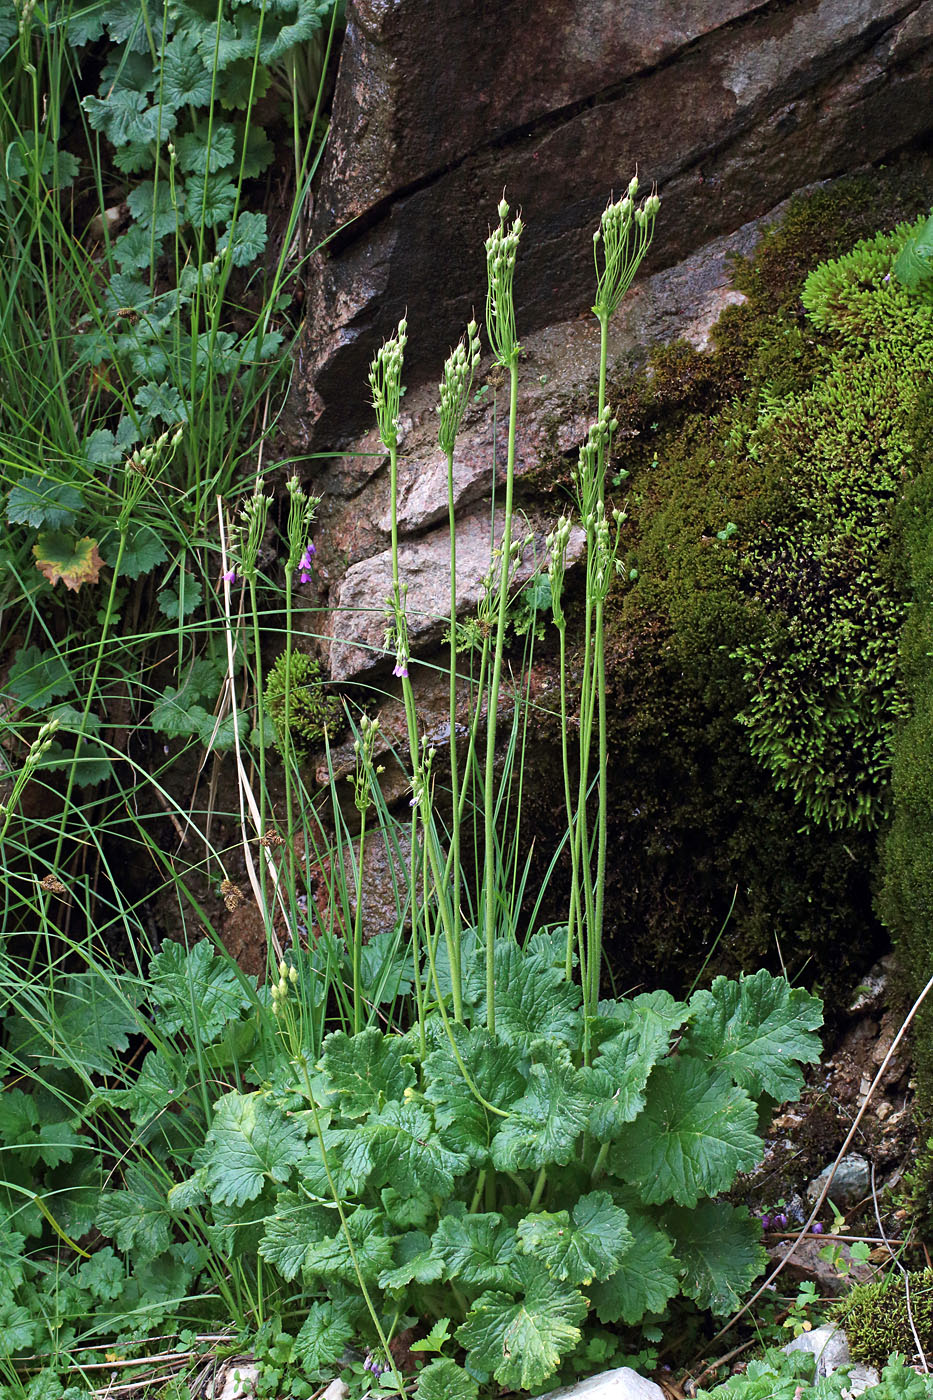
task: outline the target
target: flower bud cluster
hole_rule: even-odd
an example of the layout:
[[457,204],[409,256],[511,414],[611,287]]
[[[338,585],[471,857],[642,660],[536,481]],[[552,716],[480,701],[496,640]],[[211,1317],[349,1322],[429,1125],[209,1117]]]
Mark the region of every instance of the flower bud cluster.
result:
[[552,615],[555,626],[560,630],[565,629],[566,619],[562,606],[562,596],[566,565],[566,554],[572,530],[572,518],[564,514],[560,519],[554,531],[547,537],[545,542],[550,556],[549,575],[550,580]]
[[286,567],[289,572],[300,571],[300,582],[304,584],[311,581],[311,560],[316,551],[308,536],[321,497],[311,496],[304,490],[296,476],[291,476],[286,483],[289,500],[289,511],[287,531],[289,549]]
[[377,770],[374,764],[374,753],[376,744],[380,736],[378,719],[370,719],[368,715],[362,714],[360,722],[360,736],[354,740],[353,748],[356,762],[354,804],[361,813],[366,811],[371,804],[371,792],[370,785],[371,777]]
[[[656,217],[660,207],[660,200],[654,189],[639,207],[635,203],[639,182],[636,174],[630,181],[626,195],[615,203],[610,202],[602,216],[600,226],[594,234],[594,257],[597,279],[597,295],[593,310],[601,320],[609,318],[617,309],[652,241]],[[599,251],[602,244],[604,266],[600,270]]]
[[591,527],[593,543],[592,587],[590,591],[595,602],[605,601],[609,591],[612,575],[615,552],[611,544],[610,529],[603,504],[600,500],[596,506]]
[[128,528],[131,514],[147,485],[157,473],[157,469],[173,454],[182,440],[184,428],[180,425],[172,429],[168,429],[150,443],[136,449],[124,460],[123,499],[117,527],[123,532]]
[[26,761],[27,765],[34,767],[51,746],[54,741],[54,735],[60,726],[58,718],[53,718],[42,725],[30,748]]
[[370,369],[369,380],[380,439],[387,450],[397,447],[399,427],[400,401],[404,391],[401,381],[405,346],[407,342],[407,322],[404,317],[399,323],[396,335],[385,342],[375,355]]
[[258,556],[267,523],[269,509],[273,498],[258,491],[243,505],[241,512],[241,522],[238,533],[239,571],[242,577],[248,581],[255,582]]
[[439,387],[440,399],[438,410],[440,421],[438,438],[441,448],[448,453],[453,451],[456,438],[469,397],[473,379],[480,357],[479,329],[475,320],[471,320],[464,335],[445,363],[442,382]]
[[0,803],[0,814],[5,816],[14,809],[24,788],[43,757],[48,751],[54,741],[54,736],[60,725],[58,718],[52,718],[41,726],[25,758],[22,768],[16,777],[7,803]]
[[412,778],[412,797],[409,805],[413,807],[417,806],[429,788],[431,771],[436,752],[436,747],[429,747],[427,736],[421,736],[421,759]]
[[294,966],[290,967],[283,960],[278,967],[279,976],[278,981],[271,987],[272,1013],[277,1016],[281,1013],[288,998],[290,986],[294,986],[298,981],[299,975],[297,970]]
[[581,445],[574,477],[581,504],[581,513],[589,514],[593,511],[595,501],[601,493],[600,468],[606,461],[612,437],[618,427],[618,421],[612,417],[611,411],[607,405],[598,420],[590,426],[585,443]]
[[515,324],[513,282],[519,242],[523,227],[521,216],[517,216],[509,229],[506,222],[511,209],[503,196],[498,207],[500,226],[491,233],[485,244],[487,261],[487,287],[486,320],[487,333],[498,363],[509,369],[516,361],[520,351]]

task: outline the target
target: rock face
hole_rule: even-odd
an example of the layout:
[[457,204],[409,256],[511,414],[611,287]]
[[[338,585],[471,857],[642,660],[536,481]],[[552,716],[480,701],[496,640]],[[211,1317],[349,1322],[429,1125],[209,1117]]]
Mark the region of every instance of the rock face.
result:
[[[313,487],[323,496],[316,541],[321,570],[316,601],[326,605],[320,647],[333,680],[348,681],[391,670],[392,660],[384,650],[385,603],[391,588],[388,461],[372,429],[318,474]],[[572,466],[593,414],[589,396],[598,374],[599,332],[594,316],[560,322],[522,338],[526,353],[521,362],[516,453],[516,479],[520,517],[512,535],[528,540],[516,582],[524,582],[545,561],[544,541],[564,507],[552,484]],[[398,472],[398,507],[401,576],[408,584],[409,633],[416,654],[437,648],[450,614],[447,460],[437,445],[437,388],[433,378],[404,397]],[[763,218],[710,242],[677,265],[645,279],[632,290],[610,326],[609,364],[622,367],[646,347],[684,337],[698,349],[709,348],[711,330],[725,306],[743,298],[728,286],[730,257],[751,254],[765,224],[783,212],[781,205]],[[505,404],[502,390],[486,388],[482,365],[455,449],[453,480],[457,527],[458,613],[475,610],[491,560],[492,489],[502,490],[506,466]],[[582,555],[583,531],[574,530],[567,555],[570,567]],[[495,539],[501,536],[501,515],[495,514]]]
[[700,0],[686,8],[669,0],[651,7],[624,0],[498,0],[494,22],[476,0],[350,0],[331,131],[314,218],[314,241],[332,240],[310,269],[308,332],[302,355],[302,381],[293,409],[298,440],[328,446],[351,439],[365,421],[363,385],[372,351],[408,309],[410,381],[436,373],[451,342],[485,293],[483,242],[504,186],[513,205],[522,207],[530,238],[516,283],[518,323],[523,335],[586,310],[592,298],[591,236],[609,191],[621,192],[634,168],[660,187],[664,211],[648,270],[671,266],[710,240],[757,218],[796,188],[883,156],[930,127],[928,95],[933,55],[932,0]]

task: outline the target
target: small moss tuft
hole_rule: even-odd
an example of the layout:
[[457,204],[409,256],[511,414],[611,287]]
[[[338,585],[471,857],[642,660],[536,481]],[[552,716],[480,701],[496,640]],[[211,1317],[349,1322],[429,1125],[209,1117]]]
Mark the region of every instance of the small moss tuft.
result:
[[264,694],[265,708],[275,727],[276,746],[282,754],[287,714],[291,750],[299,755],[306,754],[311,747],[323,740],[326,726],[334,724],[339,712],[337,699],[325,691],[319,663],[308,654],[292,651],[279,656],[270,670]]
[[[916,1355],[916,1343],[910,1324],[904,1275],[893,1271],[879,1281],[854,1286],[834,1310],[836,1318],[845,1331],[853,1361],[882,1367],[893,1351],[908,1356]],[[910,1310],[919,1339],[925,1352],[933,1340],[933,1270],[908,1272]]]

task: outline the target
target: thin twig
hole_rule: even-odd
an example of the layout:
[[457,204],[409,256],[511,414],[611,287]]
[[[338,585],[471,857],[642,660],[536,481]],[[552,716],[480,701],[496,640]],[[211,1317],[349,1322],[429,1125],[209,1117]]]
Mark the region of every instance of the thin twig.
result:
[[755,1337],[726,1353],[710,1363],[695,1377],[688,1377],[684,1383],[684,1387],[690,1387],[689,1393],[685,1388],[685,1393],[694,1394],[700,1383],[706,1376],[717,1371],[720,1366],[726,1365],[758,1342],[759,1338]]
[[710,1340],[710,1346],[728,1332],[735,1324],[771,1286],[790,1261],[798,1246],[809,1233],[829,1192],[834,1176],[854,1137],[868,1105],[881,1082],[892,1058],[912,1021],[933,987],[933,977],[931,977],[915,1001],[894,1038],[869,1088],[823,1185],[810,1215],[781,1261],[777,1265],[751,1297]]
[[[916,1245],[918,1243],[910,1238],[890,1240],[882,1237],[858,1236],[845,1233],[827,1233],[810,1231],[807,1237],[820,1240],[825,1243],[836,1241],[843,1243],[865,1243],[889,1246],[895,1245],[902,1246]],[[764,1238],[777,1240],[797,1237],[796,1232],[764,1232]]]
[[910,1281],[908,1271],[900,1261],[885,1236],[877,1195],[875,1179],[875,1163],[871,1165],[871,1188],[873,1207],[880,1234],[891,1258],[894,1263],[900,1270],[904,1278],[906,1308],[909,1323],[916,1347],[925,1373],[929,1374],[930,1369],[920,1340],[910,1300]]

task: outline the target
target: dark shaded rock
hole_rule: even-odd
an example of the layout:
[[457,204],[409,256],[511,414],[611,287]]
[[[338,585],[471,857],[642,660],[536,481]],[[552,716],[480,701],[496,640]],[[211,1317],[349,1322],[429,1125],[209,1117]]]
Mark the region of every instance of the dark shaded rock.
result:
[[587,309],[592,298],[591,238],[609,190],[621,191],[635,166],[661,186],[663,209],[649,267],[670,266],[710,239],[757,217],[797,187],[886,155],[928,128],[933,24],[929,0],[794,0],[790,4],[693,5],[689,21],[657,8],[563,0],[533,7],[524,0],[498,5],[493,24],[484,8],[463,0],[447,5],[357,0],[350,13],[314,230],[316,238],[337,237],[312,268],[303,383],[292,406],[309,441],[346,441],[364,422],[363,387],[372,352],[407,309],[409,380],[436,373],[449,345],[485,293],[483,242],[503,188],[529,225],[515,286],[520,334]]

